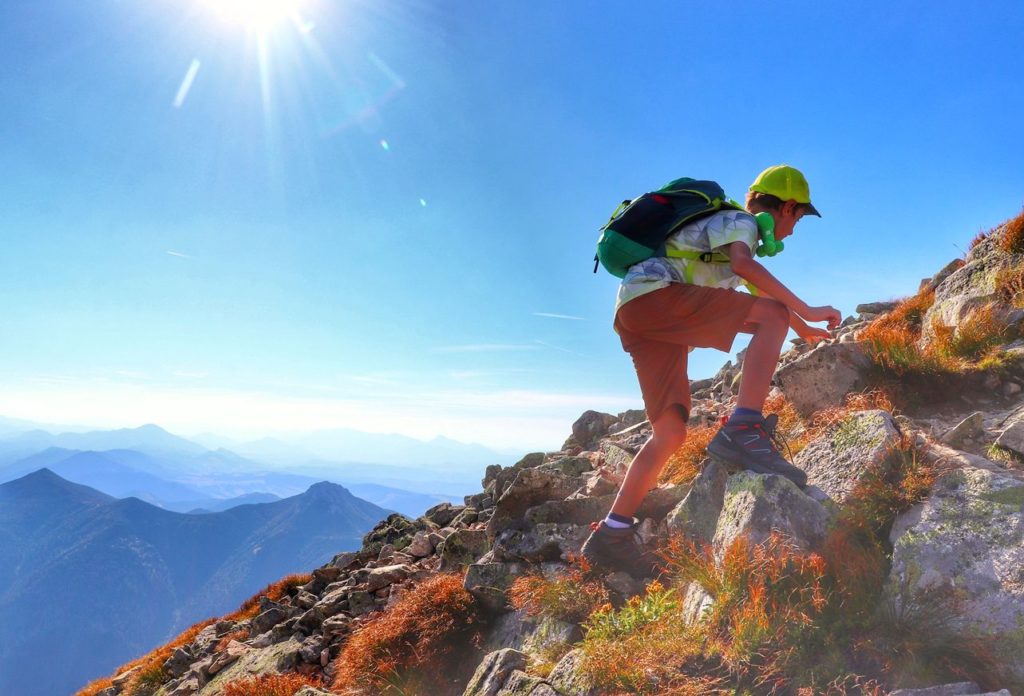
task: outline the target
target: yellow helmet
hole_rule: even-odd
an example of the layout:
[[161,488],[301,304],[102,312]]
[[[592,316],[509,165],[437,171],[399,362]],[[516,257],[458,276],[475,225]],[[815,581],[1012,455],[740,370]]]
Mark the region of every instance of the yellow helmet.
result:
[[802,204],[810,214],[822,217],[816,208],[811,204],[809,186],[803,174],[795,168],[784,164],[770,167],[761,172],[748,190],[772,195],[784,201],[794,200]]

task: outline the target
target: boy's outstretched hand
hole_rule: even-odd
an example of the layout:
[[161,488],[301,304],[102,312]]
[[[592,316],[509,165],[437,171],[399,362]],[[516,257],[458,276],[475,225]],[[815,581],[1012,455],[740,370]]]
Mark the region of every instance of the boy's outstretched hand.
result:
[[826,321],[829,330],[833,330],[838,327],[842,320],[841,313],[835,308],[831,306],[820,306],[816,307],[808,307],[808,311],[802,317],[808,321],[817,322]]
[[799,332],[799,336],[810,344],[815,344],[820,341],[832,338],[832,336],[828,330],[807,326],[802,332]]

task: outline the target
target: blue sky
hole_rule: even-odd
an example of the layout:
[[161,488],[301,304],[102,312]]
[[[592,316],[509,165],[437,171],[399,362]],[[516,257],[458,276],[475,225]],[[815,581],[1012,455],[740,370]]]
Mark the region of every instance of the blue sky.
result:
[[[0,415],[118,428],[153,421],[184,434],[210,430],[238,436],[327,427],[450,437],[514,449],[557,448],[583,409],[617,411],[642,405],[630,362],[611,329],[616,279],[590,273],[597,230],[620,200],[684,175],[717,179],[737,199],[760,169],[783,161],[804,170],[823,218],[804,221],[768,268],[810,304],[834,304],[848,315],[858,303],[912,294],[920,280],[963,252],[974,235],[1019,212],[1024,201],[1024,57],[1019,49],[1024,13],[1020,3],[889,3],[347,2],[308,0],[292,7],[299,18],[260,29],[212,1],[37,0],[0,6],[0,148],[4,251],[0,258]],[[691,354],[691,378],[710,376],[730,356],[704,349]]]

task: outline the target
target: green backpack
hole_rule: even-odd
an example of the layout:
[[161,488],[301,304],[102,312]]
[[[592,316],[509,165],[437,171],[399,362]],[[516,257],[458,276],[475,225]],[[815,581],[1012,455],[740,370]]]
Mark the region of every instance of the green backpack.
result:
[[624,277],[629,267],[651,257],[671,255],[711,262],[728,263],[728,257],[721,254],[676,251],[667,255],[664,242],[675,232],[686,224],[722,209],[745,210],[739,203],[727,198],[721,186],[713,181],[684,178],[674,180],[657,191],[646,193],[633,200],[623,201],[603,227],[597,245],[594,272],[599,264],[612,274],[620,278]]

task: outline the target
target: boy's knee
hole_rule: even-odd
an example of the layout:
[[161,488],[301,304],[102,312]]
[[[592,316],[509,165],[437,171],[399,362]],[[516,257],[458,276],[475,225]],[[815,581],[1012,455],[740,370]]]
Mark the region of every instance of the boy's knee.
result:
[[760,323],[780,324],[788,327],[790,318],[790,311],[786,305],[779,301],[771,298],[759,298],[755,304],[755,312],[750,312],[753,314],[759,315],[751,318],[753,322]]
[[661,445],[672,449],[676,449],[686,442],[687,428],[683,407],[668,408],[652,425],[655,437]]

